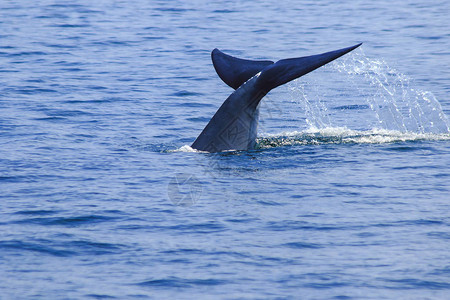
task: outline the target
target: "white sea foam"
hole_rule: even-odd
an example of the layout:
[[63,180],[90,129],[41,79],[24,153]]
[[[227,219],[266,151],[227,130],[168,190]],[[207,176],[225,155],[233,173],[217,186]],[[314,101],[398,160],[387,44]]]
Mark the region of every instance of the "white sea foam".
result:
[[330,127],[318,129],[313,127],[303,131],[282,132],[277,134],[269,134],[262,137],[258,138],[258,144],[260,148],[266,148],[290,145],[327,144],[345,144],[349,143],[362,144],[378,144],[400,142],[427,141],[450,141],[450,133],[439,134],[431,133],[425,133],[403,132],[394,130],[378,129],[366,130],[368,131],[353,130],[343,127]]
[[169,151],[172,152],[202,152],[202,151],[197,150],[188,145],[185,145],[177,149]]

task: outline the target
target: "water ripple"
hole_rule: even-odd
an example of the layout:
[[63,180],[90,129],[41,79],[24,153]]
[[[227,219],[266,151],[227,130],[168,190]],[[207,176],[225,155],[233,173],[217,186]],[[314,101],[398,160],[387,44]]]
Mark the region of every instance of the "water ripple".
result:
[[19,224],[35,224],[45,226],[59,226],[76,227],[82,225],[88,225],[97,223],[102,222],[106,222],[118,219],[117,217],[113,217],[102,215],[88,215],[86,216],[62,217],[44,217],[30,218],[19,220],[12,223]]
[[138,283],[138,285],[143,286],[153,287],[168,288],[189,288],[199,286],[212,286],[223,285],[229,283],[225,280],[213,279],[187,279],[183,278],[171,277],[172,278],[161,279],[157,279],[149,280]]

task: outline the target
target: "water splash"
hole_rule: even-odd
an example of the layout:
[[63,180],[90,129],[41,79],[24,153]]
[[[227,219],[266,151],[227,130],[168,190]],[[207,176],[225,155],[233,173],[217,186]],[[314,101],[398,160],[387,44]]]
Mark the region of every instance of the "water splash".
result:
[[365,100],[375,113],[381,128],[392,130],[397,130],[403,132],[430,133],[446,133],[450,132],[449,122],[442,109],[440,104],[434,95],[430,92],[413,87],[413,82],[411,78],[390,67],[384,60],[372,59],[365,56],[362,50],[358,52],[332,64],[332,68],[339,72],[348,74],[353,83],[362,77],[364,83],[368,82],[373,92],[367,95]]
[[[305,113],[307,125],[312,128],[321,128],[345,126],[350,124],[340,124],[338,116],[330,111],[336,103],[336,96],[341,101],[355,101],[349,105],[338,107],[346,110],[355,108],[359,109],[370,108],[371,115],[366,114],[359,121],[359,129],[366,128],[376,128],[403,132],[426,133],[450,133],[450,124],[439,102],[431,92],[422,90],[413,86],[413,80],[407,76],[390,67],[384,60],[367,58],[361,49],[359,51],[341,58],[324,69],[326,79],[315,79],[315,75],[311,76],[307,83],[300,81],[294,81],[288,87],[292,102],[296,102]],[[333,95],[333,100],[327,103],[327,87],[321,84],[325,80],[340,81],[336,84],[332,85],[337,95]],[[338,73],[344,73],[348,76],[335,78]],[[369,123],[372,118],[374,123]],[[362,124],[361,120],[367,124]]]
[[[313,128],[317,127],[319,128],[323,128],[331,126],[331,121],[327,112],[328,111],[327,107],[321,99],[320,94],[318,90],[318,85],[314,84],[309,87],[307,83],[305,84],[298,84],[298,81],[294,81],[293,83],[288,85],[288,90],[289,88],[291,98],[291,102],[296,102],[304,110],[306,117],[306,122],[308,127]],[[306,88],[313,89],[312,97]],[[298,101],[299,97],[302,100]]]

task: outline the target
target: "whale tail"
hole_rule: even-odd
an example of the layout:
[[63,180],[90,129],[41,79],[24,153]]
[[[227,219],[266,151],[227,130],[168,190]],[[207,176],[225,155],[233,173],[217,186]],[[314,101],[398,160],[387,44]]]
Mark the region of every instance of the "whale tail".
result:
[[356,45],[338,50],[316,55],[294,58],[280,60],[275,63],[268,60],[247,60],[238,58],[225,54],[216,48],[212,51],[211,56],[215,70],[219,76],[226,84],[237,90],[241,85],[260,72],[261,72],[258,81],[258,86],[266,92],[279,86],[302,76],[336,59],[360,46],[362,43]]
[[256,141],[259,112],[259,104],[261,100],[270,90],[290,81],[302,76],[327,63],[351,51],[362,44],[322,54],[297,58],[284,59],[277,62],[244,60],[230,56],[216,49],[212,53],[213,64],[220,78],[227,84],[235,90],[224,102],[194,142],[191,148],[209,152],[217,152],[229,150],[246,150],[254,148]]

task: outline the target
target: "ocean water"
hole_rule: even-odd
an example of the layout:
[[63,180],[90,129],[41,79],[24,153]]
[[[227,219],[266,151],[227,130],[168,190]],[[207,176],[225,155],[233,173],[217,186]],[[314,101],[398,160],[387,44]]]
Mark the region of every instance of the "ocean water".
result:
[[[49,1],[2,1],[0,10],[0,299],[448,299],[450,294],[450,98],[450,3],[446,1],[200,1]],[[211,154],[195,151],[189,147],[232,90],[218,78],[210,60],[210,51],[216,47],[234,56],[250,59],[278,59],[316,54],[364,42],[361,48],[295,81],[271,91],[262,102],[257,150]]]

